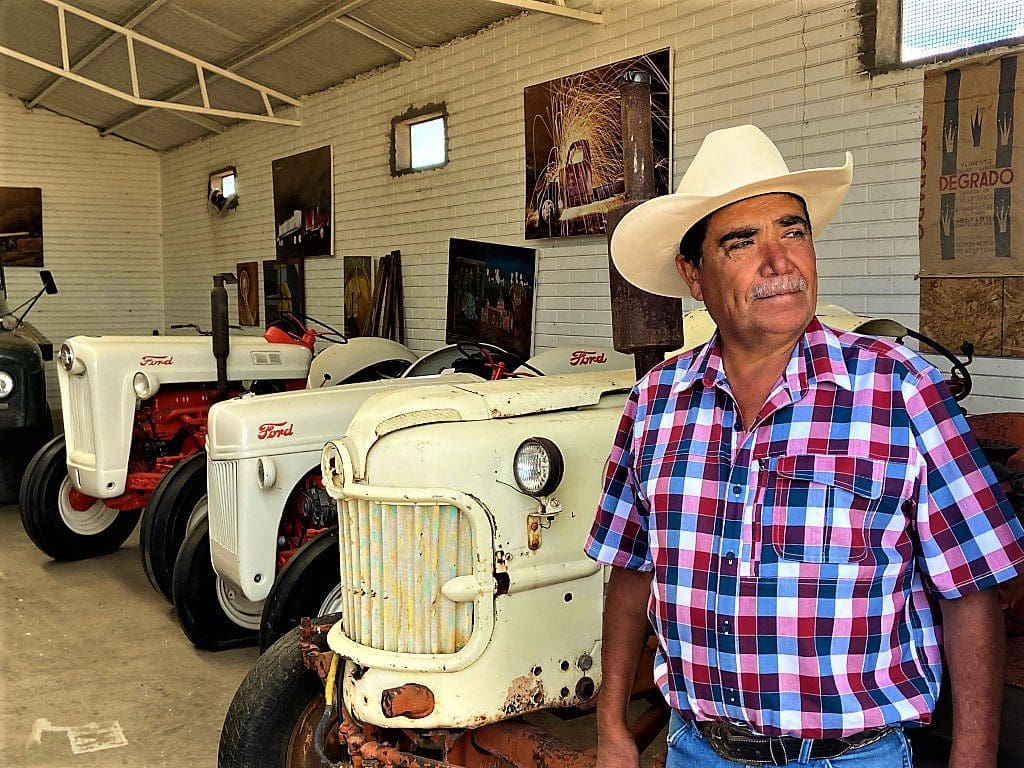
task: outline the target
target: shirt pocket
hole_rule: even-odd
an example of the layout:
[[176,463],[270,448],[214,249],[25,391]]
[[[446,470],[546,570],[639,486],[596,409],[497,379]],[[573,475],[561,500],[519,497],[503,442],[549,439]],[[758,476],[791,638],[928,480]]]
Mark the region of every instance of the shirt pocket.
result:
[[780,560],[814,563],[859,563],[868,557],[867,533],[872,515],[878,506],[885,476],[885,462],[855,456],[801,454],[772,457],[767,460],[766,489],[762,516],[772,548]]

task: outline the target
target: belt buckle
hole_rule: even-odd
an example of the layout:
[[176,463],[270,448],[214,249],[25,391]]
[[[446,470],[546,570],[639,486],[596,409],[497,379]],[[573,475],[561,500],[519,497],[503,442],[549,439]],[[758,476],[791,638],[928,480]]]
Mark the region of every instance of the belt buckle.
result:
[[729,741],[727,733],[728,729],[727,724],[720,721],[705,721],[702,728],[700,729],[707,742],[718,755],[726,759],[733,760],[732,752],[730,748]]
[[[726,721],[706,721],[701,723],[700,731],[715,753],[728,760],[747,764],[754,763],[782,766],[789,764],[790,760],[780,739],[755,734],[746,729]],[[751,760],[749,756],[744,755],[732,747],[734,738],[738,741],[745,739],[749,741],[760,741],[767,744],[769,760]]]

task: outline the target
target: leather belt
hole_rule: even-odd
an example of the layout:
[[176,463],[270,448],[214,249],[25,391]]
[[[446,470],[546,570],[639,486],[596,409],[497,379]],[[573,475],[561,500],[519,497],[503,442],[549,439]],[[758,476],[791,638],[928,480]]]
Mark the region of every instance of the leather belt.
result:
[[[713,750],[721,757],[739,763],[782,766],[799,759],[804,742],[801,738],[790,736],[773,737],[757,734],[745,726],[723,721],[699,721],[694,724]],[[813,739],[809,759],[822,760],[832,759],[848,752],[878,741],[892,731],[892,727],[885,726],[842,737]]]

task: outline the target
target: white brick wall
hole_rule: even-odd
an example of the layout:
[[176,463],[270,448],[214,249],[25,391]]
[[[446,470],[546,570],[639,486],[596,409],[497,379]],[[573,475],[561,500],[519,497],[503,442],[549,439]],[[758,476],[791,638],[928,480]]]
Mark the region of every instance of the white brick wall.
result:
[[[99,138],[97,130],[41,109],[27,111],[19,101],[0,93],[0,186],[41,187],[43,201],[44,267],[52,271],[60,294],[41,298],[29,318],[58,347],[67,337],[79,334],[149,334],[153,328],[163,328],[160,167],[157,153],[116,138]],[[41,287],[36,269],[7,267],[6,274],[13,307]],[[50,403],[57,407],[59,398],[52,363],[47,373]]]
[[[233,268],[236,262],[274,258],[271,160],[328,143],[334,146],[336,253],[379,256],[396,247],[403,252],[409,344],[423,352],[444,340],[447,239],[453,236],[540,247],[536,345],[539,350],[575,339],[610,340],[605,240],[599,237],[525,243],[521,235],[524,192],[523,87],[669,45],[673,50],[675,179],[680,176],[707,131],[753,121],[777,141],[794,168],[841,164],[844,149],[854,152],[856,184],[838,218],[818,242],[822,297],[861,312],[890,315],[916,328],[918,249],[916,236],[922,84],[921,68],[868,78],[856,58],[859,29],[853,0],[735,0],[608,0],[602,27],[533,14],[516,18],[440,49],[423,51],[414,61],[365,76],[304,100],[301,129],[245,125],[162,156],[167,322],[206,321],[208,274]],[[392,179],[387,168],[390,118],[411,106],[446,101],[450,118],[448,167]],[[975,411],[1024,408],[1024,363],[983,359],[975,364],[978,393],[968,405]],[[309,312],[336,322],[341,320],[341,262],[336,259],[307,262]],[[224,217],[210,214],[203,203],[208,172],[229,164],[238,167],[240,208]]]

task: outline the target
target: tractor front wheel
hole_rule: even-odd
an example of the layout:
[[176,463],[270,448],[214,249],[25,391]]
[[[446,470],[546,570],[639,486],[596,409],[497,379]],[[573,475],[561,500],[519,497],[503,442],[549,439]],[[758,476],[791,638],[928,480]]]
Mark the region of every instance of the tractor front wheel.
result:
[[273,585],[264,603],[259,629],[259,644],[261,652],[265,651],[283,635],[299,624],[301,618],[335,613],[340,611],[339,566],[339,536],[337,526],[325,531],[299,548],[276,577]]
[[118,549],[134,529],[139,517],[139,511],[120,511],[109,507],[99,498],[84,509],[72,493],[73,487],[67,471],[65,439],[62,434],[46,443],[31,460],[23,476],[20,488],[19,501],[22,522],[27,535],[39,549],[55,560],[78,560],[110,553]]
[[262,604],[247,600],[241,590],[221,579],[216,573],[211,562],[208,520],[204,518],[191,528],[178,553],[172,577],[172,595],[179,621],[185,634],[193,645],[202,650],[218,650],[256,644]]
[[[259,659],[243,681],[232,701],[222,728],[218,759],[218,768],[319,768],[323,765],[313,746],[313,733],[323,714],[325,706],[323,683],[303,665],[299,645],[299,630],[295,629],[278,640]],[[341,762],[345,756],[336,736],[336,721],[328,724],[324,738],[324,751],[332,763]],[[312,638],[321,650],[327,650],[326,633],[318,633]],[[338,620],[335,615],[316,619],[315,624],[327,624]],[[342,704],[336,692],[336,711]],[[337,679],[339,689],[343,675],[339,673]]]
[[189,525],[198,504],[206,495],[206,451],[200,451],[175,465],[162,479],[150,497],[142,516],[140,535],[140,551],[144,570],[152,586],[168,600],[172,600],[172,579],[176,557],[189,529]]

